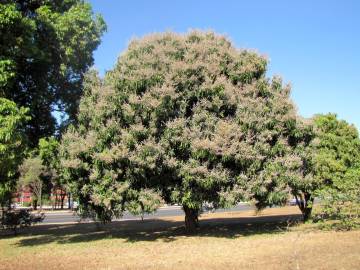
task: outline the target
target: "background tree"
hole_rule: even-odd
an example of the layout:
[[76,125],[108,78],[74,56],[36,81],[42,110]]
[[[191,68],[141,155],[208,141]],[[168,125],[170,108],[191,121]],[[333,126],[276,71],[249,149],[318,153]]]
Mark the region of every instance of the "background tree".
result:
[[30,157],[26,159],[22,165],[21,164],[20,171],[21,175],[19,179],[19,187],[29,187],[33,194],[33,206],[36,211],[38,203],[41,211],[42,207],[42,200],[44,185],[46,182],[46,178],[51,178],[51,173],[48,169],[43,163],[39,156],[33,156],[35,157]]
[[298,142],[295,149],[293,158],[286,163],[287,167],[286,169],[287,173],[284,181],[288,183],[306,222],[311,216],[315,197],[320,197],[323,204],[326,205],[327,212],[335,211],[335,206],[337,203],[341,212],[341,206],[349,203],[354,206],[359,189],[355,188],[359,183],[360,179],[358,170],[360,157],[360,142],[357,130],[354,126],[350,125],[344,121],[337,119],[336,115],[332,114],[325,115],[317,115],[308,121],[298,121],[298,126],[295,137]]
[[69,208],[70,206],[70,193],[67,191],[65,183],[63,183],[62,179],[58,172],[59,168],[59,159],[58,155],[59,141],[54,137],[49,137],[47,138],[42,138],[39,140],[38,151],[43,165],[46,166],[47,170],[52,172],[48,184],[49,195],[55,196],[53,203],[53,207],[57,207],[58,201],[60,201],[60,208],[63,209],[64,205],[64,201],[66,194],[68,197]]
[[24,108],[18,108],[15,103],[4,98],[0,98],[0,203],[1,207],[10,206],[12,192],[16,186],[16,183],[18,167],[21,163],[25,155],[26,143],[23,132],[26,123],[30,118],[28,115],[28,110]]
[[314,171],[314,177],[323,184],[316,194],[321,198],[322,209],[320,208],[322,219],[333,218],[340,219],[341,223],[347,228],[353,226],[360,225],[360,141],[357,129],[343,120],[339,120],[335,114],[329,114],[325,115],[318,115],[314,117],[314,122],[319,132],[319,142],[316,151]]
[[296,113],[289,97],[291,88],[282,85],[280,78],[267,79],[265,75],[267,62],[265,58],[251,51],[235,49],[227,39],[213,33],[191,32],[185,36],[170,33],[150,35],[142,39],[131,42],[128,49],[119,59],[115,69],[107,74],[104,83],[93,72],[88,75],[84,95],[81,101],[77,126],[69,129],[63,138],[61,149],[63,174],[79,200],[81,207],[92,210],[100,217],[110,218],[115,213],[121,212],[134,195],[145,190],[159,191],[166,202],[181,204],[185,212],[186,228],[191,231],[195,229],[203,203],[210,203],[215,207],[226,207],[245,199],[254,200],[258,207],[286,202],[290,189],[277,179],[281,176],[273,163],[285,168],[284,162],[296,142],[293,138],[296,127]]
[[5,97],[13,101],[19,106],[29,107],[31,119],[27,126],[26,130],[31,148],[37,146],[39,138],[53,135],[56,127],[56,121],[52,114],[55,111],[64,116],[69,116],[63,124],[74,119],[82,91],[82,85],[83,75],[93,63],[92,53],[100,43],[100,38],[106,27],[101,15],[94,16],[90,5],[81,0],[54,1],[50,0],[5,0],[0,2],[0,96]]
[[318,141],[316,129],[312,120],[304,119],[299,117],[297,121],[297,125],[291,137],[292,145],[292,152],[282,162],[283,166],[279,166],[274,164],[277,170],[281,171],[282,177],[277,179],[277,182],[283,182],[283,185],[287,185],[291,191],[291,195],[296,198],[296,203],[302,213],[304,221],[307,221],[311,216],[313,205],[317,190],[323,185],[324,182],[314,176],[314,171],[316,152],[315,150],[317,146]]
[[58,167],[59,160],[58,159],[58,150],[59,144],[58,140],[54,137],[50,137],[46,138],[41,138],[39,141],[38,148],[39,156],[41,159],[44,165],[50,168],[54,169]]

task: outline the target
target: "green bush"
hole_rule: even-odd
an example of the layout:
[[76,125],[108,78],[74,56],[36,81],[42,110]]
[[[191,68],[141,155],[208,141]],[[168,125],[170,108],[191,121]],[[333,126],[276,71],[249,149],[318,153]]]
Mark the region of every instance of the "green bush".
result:
[[356,228],[360,228],[360,197],[354,197],[352,192],[342,192],[338,190],[332,190],[322,191],[322,197],[321,206],[316,212],[314,216],[314,222],[322,222],[321,227],[326,228],[332,228],[338,230],[348,230]]
[[17,234],[17,230],[20,228],[30,226],[35,223],[41,222],[45,219],[45,215],[46,214],[42,213],[38,215],[32,215],[29,210],[28,210],[23,209],[19,211],[11,210],[4,212],[4,216],[2,218],[1,222],[0,227],[4,229],[9,229],[13,231],[15,236]]
[[17,228],[25,227],[31,225],[31,216],[29,211],[27,210],[21,210],[17,212],[15,211],[8,211],[4,213],[4,216],[1,224],[4,229],[9,229],[13,230],[13,231],[16,236],[17,232]]
[[24,207],[31,207],[32,206],[31,202],[23,202],[22,205]]

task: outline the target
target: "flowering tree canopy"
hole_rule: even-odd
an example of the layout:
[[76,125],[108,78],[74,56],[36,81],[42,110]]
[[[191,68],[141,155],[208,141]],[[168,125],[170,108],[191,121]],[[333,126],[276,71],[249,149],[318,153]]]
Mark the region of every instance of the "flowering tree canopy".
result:
[[289,189],[284,179],[288,165],[294,158],[290,153],[300,140],[297,131],[297,115],[290,97],[290,87],[283,85],[280,77],[266,78],[267,59],[253,51],[236,49],[228,39],[213,33],[194,31],[184,35],[171,33],[155,34],[131,42],[127,50],[120,56],[114,69],[107,73],[103,81],[94,72],[88,73],[84,95],[81,102],[76,126],[70,127],[63,137],[61,149],[63,175],[78,198],[83,211],[95,213],[98,217],[110,219],[114,215],[119,215],[125,209],[134,208],[133,204],[139,202],[139,195],[155,208],[160,202],[159,195],[165,202],[181,204],[186,214],[186,227],[192,231],[197,225],[197,218],[204,202],[209,203],[214,207],[226,207],[243,200],[253,200],[259,207],[283,203],[288,199]]

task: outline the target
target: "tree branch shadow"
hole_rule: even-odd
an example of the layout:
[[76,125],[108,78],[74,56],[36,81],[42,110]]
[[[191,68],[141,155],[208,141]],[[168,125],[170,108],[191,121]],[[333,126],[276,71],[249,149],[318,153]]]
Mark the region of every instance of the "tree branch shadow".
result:
[[117,221],[103,225],[99,228],[95,223],[86,223],[62,225],[40,225],[28,228],[22,232],[18,242],[14,245],[21,247],[26,246],[34,246],[52,243],[66,244],[77,243],[84,243],[108,239],[123,239],[127,242],[152,241],[159,241],[170,242],[175,241],[180,237],[196,236],[201,237],[234,238],[263,234],[276,234],[283,233],[288,230],[289,226],[295,226],[301,219],[301,215],[278,215],[276,216],[235,217],[223,218],[216,218],[200,220],[200,228],[193,234],[188,234],[185,229],[182,221],[176,221],[157,219],[149,219],[142,221],[133,220],[121,221]]

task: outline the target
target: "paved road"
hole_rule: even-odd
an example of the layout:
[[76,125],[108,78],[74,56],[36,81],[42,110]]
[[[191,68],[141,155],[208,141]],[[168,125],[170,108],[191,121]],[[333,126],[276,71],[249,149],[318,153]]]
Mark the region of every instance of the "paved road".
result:
[[[45,224],[64,223],[68,223],[79,222],[80,218],[75,214],[71,212],[62,211],[60,212],[47,212],[44,221],[41,223]],[[170,206],[166,207],[159,208],[157,212],[151,215],[145,215],[143,219],[149,219],[158,217],[175,216],[184,216],[184,212],[182,210],[180,206]],[[239,204],[238,206],[228,209],[218,209],[214,212],[235,211],[233,212],[249,210],[255,208],[246,204]],[[134,216],[129,213],[124,213],[124,216],[120,219],[116,220],[138,220],[141,218],[138,216]],[[86,222],[91,220],[83,220]]]

